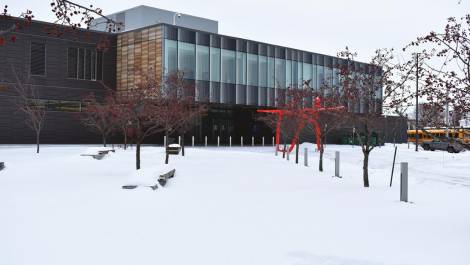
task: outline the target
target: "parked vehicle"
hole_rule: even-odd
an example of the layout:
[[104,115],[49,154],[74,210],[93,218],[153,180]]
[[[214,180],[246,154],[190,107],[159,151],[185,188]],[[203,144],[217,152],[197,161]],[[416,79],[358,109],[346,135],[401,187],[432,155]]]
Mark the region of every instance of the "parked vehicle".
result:
[[422,146],[424,150],[428,150],[433,151],[438,150],[442,150],[446,151],[450,153],[458,153],[465,149],[466,148],[459,143],[455,142],[435,141],[430,141],[428,142],[424,142],[420,145]]

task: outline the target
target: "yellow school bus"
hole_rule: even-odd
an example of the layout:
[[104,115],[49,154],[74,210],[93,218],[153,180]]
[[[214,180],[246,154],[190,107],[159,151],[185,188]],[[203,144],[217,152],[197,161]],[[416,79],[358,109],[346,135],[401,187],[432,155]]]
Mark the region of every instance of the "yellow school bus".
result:
[[[427,129],[423,130],[418,130],[418,143],[428,142],[433,140],[433,137],[438,138],[445,138],[446,134],[446,129]],[[460,128],[458,129],[448,129],[449,138],[453,138],[462,143],[470,144],[470,128]],[[415,136],[416,134],[416,130],[408,130],[407,132],[408,138],[408,142],[416,142]]]

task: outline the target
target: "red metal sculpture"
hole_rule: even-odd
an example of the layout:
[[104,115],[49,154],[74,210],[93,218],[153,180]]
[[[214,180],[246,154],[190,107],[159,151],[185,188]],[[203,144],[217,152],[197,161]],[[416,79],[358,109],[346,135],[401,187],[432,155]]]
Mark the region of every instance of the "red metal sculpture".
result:
[[[294,148],[299,139],[299,135],[301,131],[305,126],[307,122],[311,123],[315,129],[317,149],[320,149],[321,137],[321,130],[319,125],[317,121],[319,112],[326,111],[340,110],[345,108],[343,106],[337,107],[321,107],[321,101],[320,97],[316,97],[313,108],[307,108],[301,109],[297,111],[277,109],[265,110],[258,110],[257,112],[263,113],[267,113],[276,114],[278,118],[277,122],[275,139],[276,143],[276,148],[281,152],[291,152]],[[280,134],[281,124],[284,116],[298,116],[300,120],[293,138],[288,149],[280,148]]]

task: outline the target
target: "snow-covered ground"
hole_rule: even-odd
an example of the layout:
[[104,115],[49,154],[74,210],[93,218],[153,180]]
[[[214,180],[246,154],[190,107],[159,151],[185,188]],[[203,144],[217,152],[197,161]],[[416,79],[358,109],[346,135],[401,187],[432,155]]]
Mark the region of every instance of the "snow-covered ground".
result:
[[[409,162],[410,189],[409,194],[410,203],[399,202],[399,164],[395,169],[394,185],[390,189],[389,184],[393,155],[393,145],[375,149],[371,154],[370,169],[371,188],[362,188],[362,154],[358,147],[329,145],[326,150],[324,174],[317,171],[318,153],[310,152],[310,167],[304,167],[302,158],[297,166],[292,155],[290,162],[274,156],[273,147],[217,148],[186,148],[187,157],[171,156],[170,167],[176,169],[176,175],[166,187],[155,190],[143,187],[133,190],[122,190],[122,184],[154,184],[158,174],[169,167],[163,165],[164,158],[163,147],[143,147],[142,171],[134,171],[134,150],[119,150],[100,161],[79,155],[96,151],[88,146],[44,146],[39,156],[35,155],[33,146],[0,146],[0,161],[6,161],[6,169],[0,172],[0,265],[143,265],[148,264],[177,265],[248,265],[311,265],[315,264],[342,265],[402,264],[415,265],[470,265],[470,152],[451,154],[443,152],[417,152],[403,144],[398,147],[397,162]],[[341,179],[331,177],[334,173],[334,153],[337,149],[341,152]]]

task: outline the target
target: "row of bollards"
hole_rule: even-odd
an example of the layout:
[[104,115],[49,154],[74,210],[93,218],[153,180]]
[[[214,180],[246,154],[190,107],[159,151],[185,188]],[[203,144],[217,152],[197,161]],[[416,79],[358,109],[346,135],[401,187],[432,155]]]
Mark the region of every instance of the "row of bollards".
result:
[[[208,138],[206,135],[204,138],[204,146],[207,147],[208,145]],[[242,135],[240,138],[240,146],[243,147],[244,145],[244,138]],[[221,147],[220,136],[217,136],[217,147]],[[251,137],[251,146],[255,146],[255,137]],[[193,135],[191,140],[192,146],[193,148],[195,145],[195,138]],[[265,137],[262,137],[261,139],[262,145],[260,146],[265,146]],[[164,141],[163,145],[166,146],[167,144],[167,138],[168,137],[164,136]],[[232,147],[232,136],[230,136],[229,139],[229,146]],[[275,139],[276,138],[272,137],[272,146],[276,145],[275,144]],[[181,136],[178,136],[178,144],[181,145]]]
[[[400,168],[401,168],[400,181],[400,201],[408,202],[408,162],[402,162]],[[343,178],[340,174],[340,152],[335,150],[335,173],[334,177]],[[304,166],[308,168],[308,148],[304,148]],[[283,150],[286,156],[286,160],[290,160],[290,151]],[[279,149],[278,151],[279,146],[275,146],[275,156],[278,156]],[[393,173],[393,165],[392,170],[392,177],[390,182],[390,186],[392,185]],[[396,153],[396,149],[395,147],[394,160],[395,164]]]

